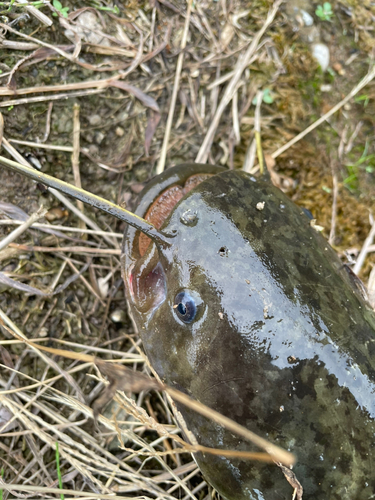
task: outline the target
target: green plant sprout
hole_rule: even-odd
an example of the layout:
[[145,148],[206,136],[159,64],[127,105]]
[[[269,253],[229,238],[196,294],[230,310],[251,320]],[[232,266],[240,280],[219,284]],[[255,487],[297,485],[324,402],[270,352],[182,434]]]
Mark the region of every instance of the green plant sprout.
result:
[[354,102],[359,103],[363,102],[363,107],[365,108],[368,104],[370,100],[370,97],[368,95],[364,94],[362,95],[357,96],[354,98]]
[[373,173],[375,170],[375,154],[368,154],[369,144],[367,140],[361,157],[354,163],[344,165],[347,169],[348,175],[343,181],[345,185],[350,191],[354,191],[358,189],[358,185],[359,179],[358,180],[359,170],[364,170],[368,173]]
[[[60,1],[58,0],[53,0],[53,6],[63,17],[67,18],[68,16],[69,7],[63,7]],[[58,14],[53,13],[56,15]]]
[[11,9],[16,0],[11,0],[9,4],[9,2],[0,2],[0,6],[3,7],[7,7],[7,9],[5,10],[0,11],[0,14],[5,14],[11,11]]
[[331,21],[331,17],[333,16],[333,13],[331,5],[329,2],[324,2],[323,5],[318,5],[316,10],[315,13],[319,18],[322,21]]
[[[274,97],[270,89],[269,88],[265,88],[263,91],[263,96],[262,101],[266,104],[272,104],[274,101]],[[257,98],[256,95],[252,101],[253,106],[254,104],[255,106],[257,102]]]
[[[3,489],[0,489],[0,500],[3,500]],[[2,468],[0,472],[0,477],[3,478],[4,476],[4,469]]]
[[91,6],[97,9],[102,11],[106,11],[110,12],[114,14],[119,14],[120,12],[120,10],[118,6],[110,7],[100,5],[100,2],[95,0],[92,0],[90,3]]
[[[55,453],[56,463],[57,473],[58,479],[59,489],[63,489],[62,477],[60,467],[60,463],[59,448],[57,440],[55,444],[56,446],[56,455]],[[63,500],[65,498],[63,493],[60,494],[60,499]]]

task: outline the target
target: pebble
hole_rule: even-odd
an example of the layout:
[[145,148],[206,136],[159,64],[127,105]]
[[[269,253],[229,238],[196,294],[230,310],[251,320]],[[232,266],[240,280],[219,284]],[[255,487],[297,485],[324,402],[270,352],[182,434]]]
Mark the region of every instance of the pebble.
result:
[[341,63],[339,62],[337,62],[333,64],[333,68],[340,76],[344,76],[346,72]]
[[125,312],[121,309],[117,309],[111,313],[111,320],[115,323],[120,323],[124,322],[126,318],[125,316]]
[[107,297],[109,288],[109,284],[107,280],[105,278],[99,277],[97,281],[98,290],[101,297],[101,298],[105,299]]
[[321,92],[330,92],[332,89],[332,85],[328,84],[322,84],[320,88]]
[[75,20],[75,24],[65,31],[65,36],[69,39],[74,43],[77,43],[76,38],[77,36],[84,41],[92,44],[106,46],[110,46],[110,43],[107,37],[103,36],[101,33],[103,28],[98,17],[92,12],[87,10],[82,12]]
[[102,120],[101,119],[100,115],[96,114],[93,115],[89,117],[89,122],[91,126],[96,126],[100,124]]
[[66,210],[64,210],[59,207],[54,207],[49,210],[45,215],[45,219],[50,222],[61,219],[68,216],[69,212]]
[[330,62],[330,54],[328,46],[322,42],[322,38],[324,38],[325,32],[321,32],[321,23],[314,24],[314,18],[312,13],[316,6],[312,0],[289,0],[286,3],[286,14],[293,28],[293,30],[298,32],[300,40],[303,41],[309,45],[312,55],[324,72],[328,69]]
[[96,133],[94,139],[96,143],[96,144],[100,145],[104,139],[105,137],[105,135],[101,132],[100,131]]
[[89,154],[92,156],[97,156],[99,154],[99,150],[98,146],[94,144],[90,144],[89,149],[88,147],[89,151]]
[[302,9],[301,8],[300,12],[302,19],[303,22],[305,26],[309,27],[313,25],[314,21],[313,17],[306,11]]
[[312,54],[315,59],[319,64],[320,65],[323,72],[324,72],[328,69],[330,60],[330,56],[329,49],[325,44],[321,43],[316,43],[312,45]]

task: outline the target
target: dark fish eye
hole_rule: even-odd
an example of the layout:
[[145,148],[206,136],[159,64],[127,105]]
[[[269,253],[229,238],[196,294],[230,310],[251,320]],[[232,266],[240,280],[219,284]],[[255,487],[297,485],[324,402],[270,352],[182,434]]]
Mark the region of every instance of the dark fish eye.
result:
[[182,291],[175,296],[173,309],[178,318],[183,322],[187,324],[193,322],[196,316],[197,312],[197,302],[195,298],[187,291]]

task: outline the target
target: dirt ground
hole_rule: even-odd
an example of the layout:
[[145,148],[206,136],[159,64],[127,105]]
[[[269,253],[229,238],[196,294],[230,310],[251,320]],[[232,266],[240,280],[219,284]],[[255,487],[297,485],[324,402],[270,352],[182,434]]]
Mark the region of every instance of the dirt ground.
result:
[[[239,62],[266,18],[274,2],[229,0],[194,2],[184,49],[184,32],[187,4],[181,0],[144,2],[99,0],[39,4],[0,2],[0,104],[4,122],[2,155],[20,162],[18,155],[46,173],[75,184],[72,162],[85,189],[131,209],[141,188],[154,174],[165,146],[166,167],[198,159],[236,169],[248,164],[254,137],[255,98],[263,90],[259,121],[263,152],[274,182],[298,204],[310,210],[324,234],[346,263],[357,256],[369,232],[375,205],[374,85],[372,81],[332,115],[280,155],[274,153],[342,101],[372,68],[375,44],[373,29],[375,7],[371,1],[332,0],[328,20],[316,14],[319,2],[292,0],[281,5],[237,82],[235,93],[216,122],[215,116]],[[108,408],[95,434],[89,406],[104,386],[100,375],[94,366],[36,353],[2,327],[0,337],[0,389],[17,391],[0,399],[0,424],[8,424],[0,440],[0,474],[8,483],[33,485],[43,498],[56,497],[42,488],[59,488],[55,456],[58,441],[62,482],[66,489],[93,492],[93,497],[115,491],[118,495],[173,498],[208,498],[213,494],[189,455],[148,456],[178,447],[174,439],[177,432],[166,396],[147,392],[123,398]],[[41,291],[40,295],[0,282],[0,309],[9,320],[1,319],[11,329],[13,321],[24,335],[44,345],[96,355],[108,360],[121,356],[124,364],[147,372],[139,341],[128,318],[120,272],[119,255],[124,224],[86,206],[83,212],[110,236],[65,231],[52,234],[31,228],[0,252],[0,271],[8,277]],[[36,212],[41,205],[49,209],[46,219],[54,225],[84,229],[84,224],[53,195],[31,181],[0,166],[0,237],[5,237],[16,227],[8,222]],[[183,59],[171,132],[167,144],[163,146],[179,58]],[[317,43],[329,49],[329,66],[324,72],[312,54]],[[359,275],[366,283],[375,260],[370,252]],[[202,144],[212,122],[215,126],[212,143],[202,152]],[[305,25],[301,11],[310,13],[313,27]],[[18,492],[3,491],[3,498],[18,498]],[[14,417],[20,407],[26,408],[22,416]],[[249,166],[256,173],[257,158]],[[73,148],[80,158],[72,161]],[[36,6],[45,18],[36,17]]]

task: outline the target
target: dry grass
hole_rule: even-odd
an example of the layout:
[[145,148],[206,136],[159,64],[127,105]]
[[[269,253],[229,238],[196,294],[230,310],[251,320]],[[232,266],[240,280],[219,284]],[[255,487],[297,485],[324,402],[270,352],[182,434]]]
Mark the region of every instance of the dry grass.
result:
[[[357,253],[369,230],[367,211],[373,207],[373,173],[362,170],[358,158],[374,156],[373,144],[362,150],[372,133],[373,105],[372,85],[361,91],[369,100],[367,107],[346,97],[368,71],[367,59],[374,42],[367,15],[375,9],[365,2],[335,1],[335,24],[321,27],[327,39],[331,36],[333,63],[340,62],[347,75],[321,75],[282,7],[265,0],[253,0],[250,12],[246,1],[190,2],[160,0],[149,4],[128,1],[118,10],[115,2],[95,0],[88,2],[61,2],[70,9],[66,18],[48,1],[41,10],[15,3],[2,22],[0,73],[4,125],[0,127],[4,154],[24,164],[39,163],[43,171],[75,183],[115,202],[132,206],[134,196],[157,168],[197,159],[234,168],[244,165],[254,170],[257,143],[263,150],[274,181],[312,211],[329,236],[331,224],[336,228],[330,240],[342,251],[352,246]],[[47,354],[13,337],[10,331],[41,345],[58,347],[111,360],[145,373],[150,373],[138,338],[125,312],[119,260],[123,225],[90,209],[79,207],[57,192],[41,193],[34,184],[1,170],[0,201],[9,203],[1,206],[0,232],[6,237],[16,225],[22,228],[15,241],[0,249],[0,313],[1,317],[0,364],[0,459],[2,498],[113,498],[153,498],[208,499],[217,494],[206,484],[189,452],[181,454],[181,439],[167,394],[144,391],[137,395],[121,392],[93,425],[91,405],[106,384],[93,363],[81,363]],[[345,165],[358,163],[354,198],[343,183],[348,175]],[[258,104],[254,125],[254,97],[270,87],[275,102]],[[48,206],[47,220],[28,228],[24,220],[38,218],[40,205]],[[317,120],[321,126],[292,148],[296,136]],[[58,443],[63,490],[59,488],[55,443]],[[321,92],[321,85],[331,84],[331,93]],[[78,21],[83,14],[87,16],[84,30]],[[371,260],[366,260],[364,272],[369,272]],[[335,206],[332,212],[332,190],[334,186]],[[276,167],[269,162],[279,156]],[[346,29],[347,45],[341,40]]]

